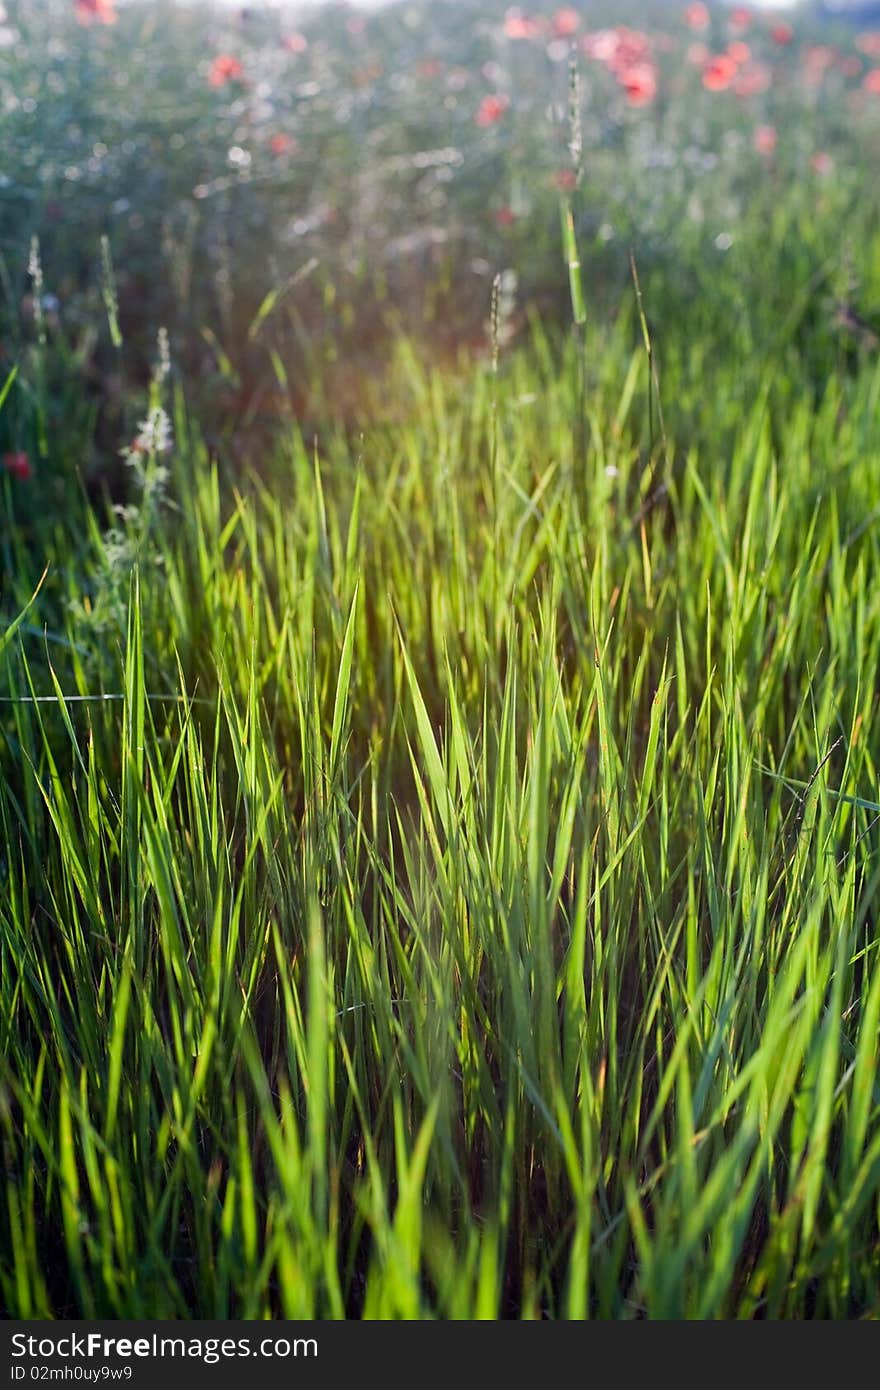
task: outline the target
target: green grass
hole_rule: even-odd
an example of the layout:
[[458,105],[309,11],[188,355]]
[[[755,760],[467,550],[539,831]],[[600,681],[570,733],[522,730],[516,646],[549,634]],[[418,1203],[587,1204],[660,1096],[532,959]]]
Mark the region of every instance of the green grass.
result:
[[589,384],[587,477],[575,478],[571,422],[580,387],[573,351],[554,349],[535,325],[531,346],[457,386],[401,357],[395,381],[406,419],[314,453],[291,432],[274,460],[233,488],[212,467],[178,400],[171,477],[125,526],[139,559],[128,578],[82,505],[32,547],[50,571],[38,602],[58,613],[52,644],[27,613],[4,647],[2,833],[3,1300],[19,1316],[845,1316],[876,1312],[879,1159],[875,702],[880,654],[876,460],[880,374],[872,362],[814,402],[790,387],[779,407],[769,377],[723,461],[704,438],[675,440],[686,383],[665,379],[668,438],[649,460],[643,447],[647,362],[628,313],[602,341],[602,372]]
[[[306,209],[360,169],[350,225],[309,232],[287,280],[273,261],[292,194],[285,181],[237,176],[222,207],[201,196],[191,245],[174,242],[192,182],[222,168],[242,114],[237,94],[207,90],[188,16],[164,49],[139,8],[110,32],[63,30],[64,45],[96,64],[89,76],[26,36],[19,58],[27,91],[55,63],[44,105],[3,108],[16,179],[0,212],[1,451],[29,451],[33,476],[0,471],[0,1303],[11,1317],[856,1318],[880,1313],[880,976],[878,922],[880,603],[880,239],[870,171],[877,112],[842,118],[842,77],[826,96],[794,88],[795,58],[756,108],[675,84],[673,57],[655,111],[603,110],[602,74],[570,85],[582,178],[562,199],[545,177],[564,152],[566,64],[498,45],[497,25],[442,35],[475,84],[447,106],[463,160],[449,193],[448,251],[397,285],[426,295],[421,342],[386,327],[354,364],[358,409],[332,412],[333,373],[380,293],[372,242],[360,245],[369,271],[351,270],[361,193],[382,202],[375,245],[424,219],[417,197],[385,161],[450,142],[415,65],[425,41],[392,10],[368,43],[401,46],[409,82],[366,92],[362,128],[350,124],[291,177]],[[39,198],[20,199],[68,108],[83,117],[65,136],[79,151],[106,134],[107,165],[81,176],[53,233],[54,165]],[[147,142],[180,126],[189,133],[123,238],[109,217],[137,161],[119,159],[124,136]],[[325,94],[281,115],[329,122],[336,76],[359,57],[338,12],[308,50]],[[490,56],[511,64],[491,85],[513,93],[508,125],[481,132],[472,118]],[[442,307],[459,301],[464,325],[495,317],[487,352],[448,357]],[[104,82],[139,24],[127,112]],[[716,145],[728,121],[731,136],[712,167],[663,162],[663,152]],[[782,130],[776,164],[749,149],[751,124],[771,116]],[[533,180],[533,209],[503,233],[491,212]],[[193,280],[161,282],[160,223]],[[521,276],[515,305],[510,278],[467,269],[476,250]],[[835,150],[833,175],[807,172],[816,141]],[[552,131],[534,116],[550,92],[563,102]],[[36,312],[23,289],[60,295]],[[257,391],[227,402],[253,372]]]

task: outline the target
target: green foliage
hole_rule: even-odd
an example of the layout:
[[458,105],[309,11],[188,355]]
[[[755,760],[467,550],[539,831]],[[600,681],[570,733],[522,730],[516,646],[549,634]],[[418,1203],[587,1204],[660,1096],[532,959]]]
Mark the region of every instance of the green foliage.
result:
[[[554,283],[572,334],[533,307],[516,343],[506,333],[512,278],[497,277],[491,354],[452,374],[398,335],[370,412],[307,432],[289,398],[267,440],[244,409],[231,444],[209,408],[241,371],[240,344],[265,351],[259,389],[291,386],[295,298],[313,275],[309,258],[261,284],[268,257],[245,260],[226,322],[205,308],[208,276],[176,302],[150,301],[150,354],[132,371],[128,245],[100,241],[105,203],[82,187],[73,203],[95,254],[82,318],[8,314],[16,363],[2,369],[3,448],[30,451],[35,476],[0,478],[0,1297],[13,1317],[398,1318],[862,1317],[880,1307],[880,970],[876,916],[880,741],[873,716],[880,671],[880,374],[867,316],[880,290],[876,200],[842,158],[835,178],[807,184],[805,151],[792,134],[785,178],[729,152],[707,175],[700,218],[679,181],[660,200],[635,111],[606,131],[589,105],[570,152],[582,182],[552,192],[548,235],[503,248],[527,284]],[[191,36],[167,52],[167,90],[149,87],[154,57],[127,75],[153,102],[142,138],[159,138],[168,93],[183,94],[195,134],[215,120],[226,151],[243,110],[206,85]],[[508,146],[490,129],[479,190],[529,156],[537,59],[515,50],[526,101]],[[22,242],[41,291],[70,254],[33,219]],[[168,321],[211,349],[212,375],[199,385],[160,335]],[[99,494],[91,468],[104,433],[128,485],[124,505]],[[638,229],[634,253],[602,231],[615,174]],[[332,12],[317,62],[350,60],[343,13]],[[659,109],[647,152],[680,134],[686,103]],[[327,314],[354,301],[342,276],[315,274]],[[337,137],[320,154],[343,181],[360,146]],[[94,362],[124,383],[91,399],[81,388]],[[391,124],[404,155],[429,146],[424,129]],[[76,98],[109,118],[112,93],[96,85]],[[233,198],[205,238],[239,232]],[[324,323],[320,349],[342,354],[347,336]],[[32,111],[10,108],[20,156]],[[161,182],[152,193],[156,216],[177,206]],[[94,62],[116,34],[88,31]],[[189,180],[184,154],[160,178]],[[499,36],[475,29],[471,58]],[[137,6],[118,26],[148,23]]]
[[[880,1098],[876,1046],[880,993],[874,908],[878,745],[871,719],[880,658],[876,513],[877,367],[831,382],[819,403],[768,373],[725,458],[684,374],[666,373],[667,441],[655,463],[644,453],[649,364],[629,315],[603,337],[602,375],[588,390],[591,440],[586,504],[574,504],[566,466],[579,394],[579,343],[559,356],[540,342],[459,384],[399,365],[400,427],[366,430],[354,456],[340,434],[315,459],[293,433],[277,456],[232,489],[179,409],[167,488],[179,509],[157,512],[149,535],[155,564],[136,566],[115,634],[66,601],[61,579],[73,556],[85,587],[103,582],[106,541],[81,508],[39,533],[50,576],[3,650],[2,884],[3,1298],[18,1315],[389,1316],[847,1316],[876,1308]],[[36,582],[24,563],[15,585],[27,599]]]

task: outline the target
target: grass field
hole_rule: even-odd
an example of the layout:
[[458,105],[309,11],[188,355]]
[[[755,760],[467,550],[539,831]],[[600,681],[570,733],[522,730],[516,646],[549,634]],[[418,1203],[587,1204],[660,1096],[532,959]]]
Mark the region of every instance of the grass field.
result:
[[216,19],[159,5],[47,9],[7,3],[0,43],[0,338],[0,1143],[0,1304],[20,1318],[862,1318],[880,1313],[880,971],[878,927],[880,600],[880,197],[872,175],[880,140],[880,34],[820,30],[812,20],[657,6],[613,31],[579,9],[401,5],[366,19],[338,7],[296,31],[274,17]]

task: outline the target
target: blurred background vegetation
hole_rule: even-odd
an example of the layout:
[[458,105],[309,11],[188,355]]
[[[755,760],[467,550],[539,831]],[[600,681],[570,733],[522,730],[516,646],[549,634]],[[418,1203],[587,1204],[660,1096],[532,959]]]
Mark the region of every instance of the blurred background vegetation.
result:
[[[91,12],[93,0],[6,0],[0,40],[0,370],[20,369],[0,425],[1,447],[43,457],[42,473],[75,469],[90,487],[113,477],[118,450],[129,442],[162,326],[168,330],[175,370],[218,449],[260,440],[282,418],[295,417],[312,429],[331,416],[351,424],[383,408],[380,386],[391,339],[403,332],[448,366],[484,352],[492,278],[505,269],[517,277],[508,326],[511,336],[537,311],[549,326],[565,324],[568,308],[559,237],[559,198],[572,196],[593,318],[612,318],[631,302],[630,249],[636,248],[649,313],[667,354],[687,350],[692,339],[735,341],[746,359],[785,316],[795,315],[799,370],[819,386],[830,367],[871,339],[880,292],[875,226],[880,128],[880,63],[875,34],[843,21],[831,26],[806,9],[779,14],[666,3],[513,9],[497,0],[394,4],[370,14],[333,3],[300,15],[258,6],[219,9],[157,0]],[[576,189],[571,148],[573,90],[582,155]],[[106,305],[118,300],[118,331],[109,327]],[[38,297],[33,276],[35,245],[43,271]]]

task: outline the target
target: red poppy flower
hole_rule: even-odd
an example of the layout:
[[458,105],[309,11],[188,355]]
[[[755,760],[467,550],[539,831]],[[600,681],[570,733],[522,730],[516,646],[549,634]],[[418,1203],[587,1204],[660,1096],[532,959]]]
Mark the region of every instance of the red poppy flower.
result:
[[556,11],[552,17],[551,22],[554,35],[558,38],[570,37],[575,34],[580,26],[580,16],[577,10],[570,7],[563,7]]
[[784,22],[774,24],[771,28],[770,33],[773,42],[780,46],[785,46],[792,42],[794,35],[794,31],[791,25]]
[[728,45],[727,54],[738,66],[748,62],[751,57],[751,51],[748,44],[738,40],[735,40]]
[[285,36],[282,41],[282,46],[288,51],[292,53],[299,54],[304,53],[309,48],[308,39],[301,33],[295,32]]
[[729,87],[737,71],[737,64],[728,54],[720,54],[710,59],[703,70],[702,81],[705,88],[710,91],[721,91]]
[[827,175],[832,171],[834,161],[829,153],[822,151],[817,151],[811,158],[811,167],[813,171],[820,175]]
[[855,40],[855,45],[860,52],[870,57],[880,57],[880,32],[874,31],[869,31],[858,34]]
[[655,69],[649,64],[642,63],[633,65],[620,73],[618,80],[626,95],[628,103],[633,106],[641,106],[649,104],[656,97],[657,87],[657,81]]
[[23,451],[5,453],[2,461],[4,470],[18,481],[27,481],[32,475],[32,467],[27,453]]
[[116,22],[117,16],[115,9],[116,0],[75,0],[75,14],[78,22],[83,25],[89,25],[95,23],[110,25]]
[[495,218],[498,225],[504,227],[508,227],[514,224],[516,220],[516,215],[510,207],[505,205],[500,208],[496,211]]
[[612,59],[617,50],[619,43],[617,31],[613,29],[602,29],[582,36],[581,45],[583,51],[594,60],[607,65]]
[[272,136],[269,142],[269,147],[272,154],[280,156],[289,153],[294,153],[298,147],[297,141],[291,136],[284,132],[279,132]]
[[773,74],[772,69],[768,64],[756,62],[749,63],[738,69],[732,83],[733,90],[738,96],[749,97],[765,92],[771,86]]
[[537,18],[525,15],[518,9],[507,10],[504,21],[504,32],[507,37],[514,40],[530,40],[540,37],[543,31],[543,21]]
[[866,91],[876,95],[880,95],[880,68],[874,68],[867,72],[863,80],[863,85]]
[[774,153],[778,142],[778,133],[775,127],[770,125],[760,125],[755,129],[753,137],[754,147],[759,154],[768,157]]
[[835,62],[838,57],[838,49],[828,45],[813,45],[804,50],[803,59],[805,71],[805,79],[810,85],[817,86],[821,84],[825,73]]
[[239,80],[243,75],[243,68],[241,62],[236,58],[227,54],[221,54],[214,59],[209,74],[208,81],[211,86],[217,88],[221,87],[231,80]]
[[500,120],[508,108],[509,104],[508,98],[502,95],[491,95],[484,98],[481,102],[475,117],[476,123],[483,127],[487,127]]
[[744,31],[750,27],[752,20],[752,13],[747,7],[737,7],[732,10],[729,17],[729,21],[732,29],[736,31]]
[[589,57],[599,62],[618,77],[633,66],[652,62],[652,42],[643,32],[632,30],[622,25],[612,29],[601,30],[586,35],[582,41],[582,47]]
[[696,0],[696,3],[688,4],[683,13],[684,23],[691,28],[701,30],[707,28],[710,22],[710,13],[707,5],[700,0]]

